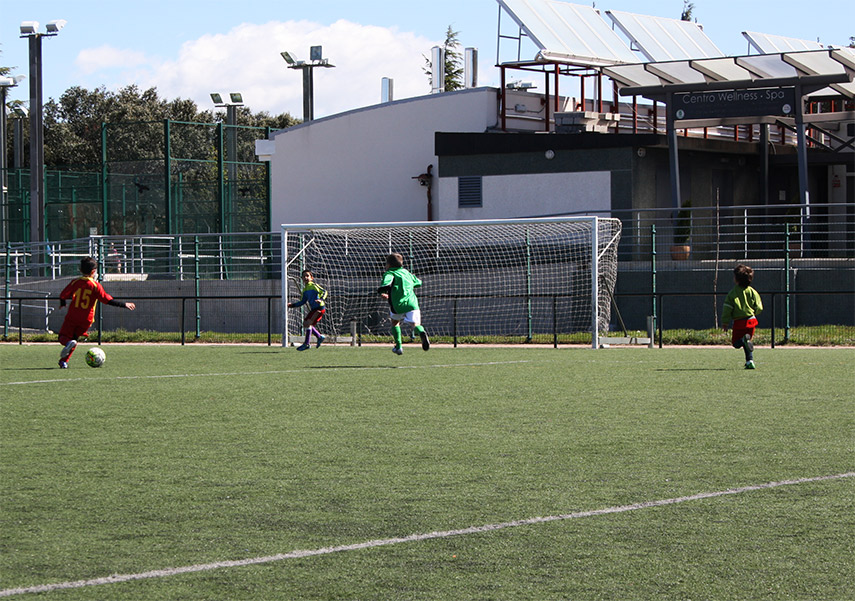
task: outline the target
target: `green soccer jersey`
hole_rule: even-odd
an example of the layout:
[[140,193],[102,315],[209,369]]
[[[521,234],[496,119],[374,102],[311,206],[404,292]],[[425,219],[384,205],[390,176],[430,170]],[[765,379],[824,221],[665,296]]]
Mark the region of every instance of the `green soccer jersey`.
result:
[[389,293],[389,300],[392,311],[397,314],[404,314],[410,311],[419,309],[418,299],[415,294],[414,288],[421,286],[422,282],[405,268],[401,268],[393,269],[386,271],[383,276],[382,285],[378,291]]
[[756,316],[763,311],[763,306],[759,293],[750,286],[744,288],[738,285],[733,288],[725,299],[722,320],[723,324],[729,324],[732,320],[743,319]]

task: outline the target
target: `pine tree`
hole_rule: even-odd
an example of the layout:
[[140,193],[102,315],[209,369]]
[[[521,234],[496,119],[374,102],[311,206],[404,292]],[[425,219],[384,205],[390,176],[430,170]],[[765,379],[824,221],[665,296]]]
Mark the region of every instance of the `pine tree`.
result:
[[[464,88],[463,76],[464,78],[463,55],[459,50],[460,44],[458,37],[459,33],[449,25],[446,34],[446,38],[443,46],[445,58],[444,63],[445,72],[444,83],[444,87],[445,91],[452,91]],[[425,57],[425,66],[423,70],[430,80],[433,74],[431,60],[429,57]]]

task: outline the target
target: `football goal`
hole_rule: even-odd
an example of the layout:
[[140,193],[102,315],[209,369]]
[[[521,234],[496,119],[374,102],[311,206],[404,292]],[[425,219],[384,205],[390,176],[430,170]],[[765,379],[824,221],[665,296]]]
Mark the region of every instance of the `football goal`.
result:
[[565,218],[473,221],[282,225],[282,345],[288,345],[292,336],[300,335],[304,308],[287,309],[287,303],[299,300],[302,287],[300,276],[303,269],[311,269],[317,283],[328,291],[327,312],[318,327],[324,334],[340,340],[358,331],[360,337],[389,337],[389,305],[377,293],[388,254],[399,253],[404,257],[404,266],[424,282],[418,291],[423,324],[435,341],[453,340],[530,342],[552,334],[589,333],[591,346],[597,349],[599,333],[608,330],[612,296],[617,276],[617,249],[622,228],[618,219],[591,217],[569,217]]

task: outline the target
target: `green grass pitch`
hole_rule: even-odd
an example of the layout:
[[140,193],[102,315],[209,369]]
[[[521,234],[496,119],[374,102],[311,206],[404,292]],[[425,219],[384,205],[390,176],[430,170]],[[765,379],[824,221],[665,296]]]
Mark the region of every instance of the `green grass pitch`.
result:
[[[83,344],[66,371],[55,367],[61,346],[2,344],[0,354],[0,597],[61,600],[526,599],[855,599],[855,349],[756,349],[757,371],[743,371],[742,351],[727,348],[656,349],[434,348],[427,353],[410,344],[399,358],[386,347],[323,347],[305,352],[265,346],[106,345],[107,362],[100,370],[85,366]],[[134,576],[103,583],[111,575]]]

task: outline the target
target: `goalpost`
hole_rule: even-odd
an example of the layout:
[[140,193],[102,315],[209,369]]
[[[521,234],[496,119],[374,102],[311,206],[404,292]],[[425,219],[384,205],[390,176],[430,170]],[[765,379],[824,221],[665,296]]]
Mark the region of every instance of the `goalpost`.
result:
[[353,323],[362,334],[389,337],[388,305],[377,293],[388,254],[397,252],[404,256],[404,266],[424,282],[418,292],[423,324],[433,339],[449,337],[482,341],[516,339],[528,341],[554,333],[589,332],[592,348],[598,348],[600,332],[608,331],[612,299],[617,273],[617,248],[622,230],[619,219],[592,217],[566,217],[562,218],[470,221],[282,225],[282,345],[287,347],[293,335],[301,335],[303,309],[289,309],[286,304],[299,299],[302,287],[300,276],[302,269],[311,269],[317,283],[328,291],[327,311],[318,328],[332,340],[351,334]]

